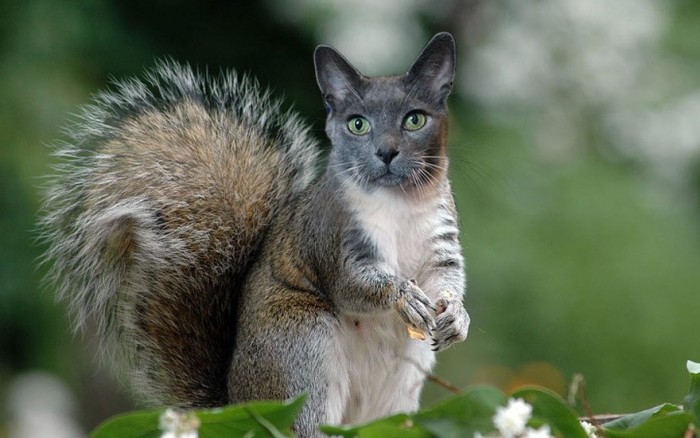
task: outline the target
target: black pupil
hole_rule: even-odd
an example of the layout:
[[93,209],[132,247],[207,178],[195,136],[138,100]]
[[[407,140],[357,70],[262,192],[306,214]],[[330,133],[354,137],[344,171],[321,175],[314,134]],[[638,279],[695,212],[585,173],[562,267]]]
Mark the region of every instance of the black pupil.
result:
[[418,115],[415,113],[414,113],[410,115],[410,123],[414,125],[417,125],[418,123]]
[[359,131],[362,130],[364,124],[363,120],[358,118],[359,119],[355,119],[354,126],[355,124],[355,129]]

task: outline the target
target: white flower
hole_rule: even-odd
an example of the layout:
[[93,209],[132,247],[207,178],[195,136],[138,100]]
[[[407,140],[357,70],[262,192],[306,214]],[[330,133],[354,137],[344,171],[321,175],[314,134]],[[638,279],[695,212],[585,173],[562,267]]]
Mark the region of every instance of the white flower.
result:
[[544,425],[537,429],[530,428],[528,427],[524,433],[523,438],[553,438],[549,425]]
[[532,410],[532,406],[520,399],[509,399],[506,407],[498,407],[493,418],[494,425],[503,436],[505,438],[512,438],[516,437],[525,431],[526,425],[531,416]]
[[200,421],[193,413],[179,412],[169,408],[159,417],[159,427],[163,432],[160,438],[198,438],[198,429],[200,425]]
[[589,438],[597,438],[596,432],[597,430],[595,426],[594,427],[591,423],[584,421],[580,421],[581,425]]
[[179,420],[179,416],[177,412],[176,412],[171,408],[167,408],[161,415],[159,419],[159,429],[165,431],[172,431],[177,429],[177,425]]

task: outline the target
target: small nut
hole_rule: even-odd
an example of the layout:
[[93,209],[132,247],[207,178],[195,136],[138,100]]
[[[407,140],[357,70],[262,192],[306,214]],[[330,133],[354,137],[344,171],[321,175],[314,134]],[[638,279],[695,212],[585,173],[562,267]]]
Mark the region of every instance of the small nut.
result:
[[407,330],[408,334],[411,339],[420,340],[424,340],[427,338],[426,337],[425,333],[421,330],[411,325],[407,325]]

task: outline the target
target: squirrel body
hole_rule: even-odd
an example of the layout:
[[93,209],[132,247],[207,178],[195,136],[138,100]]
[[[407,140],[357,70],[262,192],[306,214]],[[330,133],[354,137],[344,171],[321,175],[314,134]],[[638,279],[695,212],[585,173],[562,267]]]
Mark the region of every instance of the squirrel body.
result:
[[[132,80],[96,97],[96,103],[85,108],[82,122],[68,129],[72,140],[57,149],[64,161],[48,195],[43,225],[59,296],[69,302],[77,327],[94,317],[106,350],[125,358],[135,387],[152,402],[183,407],[205,407],[261,399],[286,399],[305,392],[309,395],[294,428],[302,436],[318,435],[317,425],[361,422],[396,412],[417,410],[425,374],[435,363],[435,352],[466,338],[469,320],[461,301],[466,286],[453,198],[446,172],[446,103],[454,72],[454,40],[443,32],[431,40],[406,75],[386,78],[364,78],[333,48],[320,45],[315,54],[317,78],[328,112],[326,132],[333,145],[325,172],[316,176],[317,145],[306,127],[253,81],[230,74],[211,80],[173,63],[160,64],[144,81]],[[428,341],[409,338],[407,325],[430,335]]]

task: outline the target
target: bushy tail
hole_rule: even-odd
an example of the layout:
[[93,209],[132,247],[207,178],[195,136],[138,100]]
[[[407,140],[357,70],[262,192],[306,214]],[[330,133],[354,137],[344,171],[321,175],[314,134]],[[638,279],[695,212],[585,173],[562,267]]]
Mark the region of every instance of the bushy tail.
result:
[[96,320],[106,352],[116,352],[126,360],[136,389],[155,403],[182,406],[218,406],[227,402],[227,377],[235,334],[235,312],[239,287],[272,218],[287,199],[311,183],[318,148],[304,124],[293,114],[287,112],[252,80],[225,73],[212,80],[186,67],[166,61],[148,73],[145,79],[117,83],[113,90],[96,95],[95,103],[85,108],[79,121],[67,129],[70,141],[58,146],[55,153],[59,158],[58,174],[51,182],[41,227],[49,248],[45,258],[52,263],[49,279],[56,284],[59,297],[68,302],[77,327],[84,327],[89,318]]

